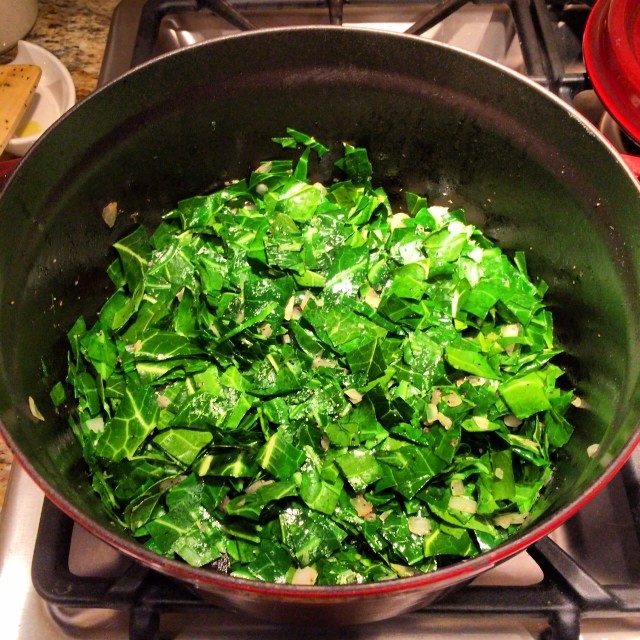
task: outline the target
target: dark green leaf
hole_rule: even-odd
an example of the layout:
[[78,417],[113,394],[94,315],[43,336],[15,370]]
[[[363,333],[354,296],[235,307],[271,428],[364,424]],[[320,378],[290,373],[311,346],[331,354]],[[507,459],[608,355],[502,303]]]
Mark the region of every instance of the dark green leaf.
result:
[[96,445],[96,455],[117,462],[124,458],[131,459],[135,454],[138,448],[154,428],[158,410],[158,406],[153,389],[146,387],[128,389],[121,401],[114,417],[105,424],[104,430]]

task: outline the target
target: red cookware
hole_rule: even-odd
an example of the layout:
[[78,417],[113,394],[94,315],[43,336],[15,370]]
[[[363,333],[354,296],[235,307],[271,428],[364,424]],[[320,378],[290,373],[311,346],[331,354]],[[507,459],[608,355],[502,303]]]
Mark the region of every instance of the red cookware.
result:
[[[413,37],[361,30],[315,27],[250,33],[197,45],[146,64],[94,93],[68,113],[28,152],[0,198],[0,419],[2,431],[20,463],[58,506],[102,539],[145,564],[202,589],[221,605],[277,621],[349,624],[383,619],[427,604],[547,535],[592,498],[619,471],[640,437],[640,191],[631,173],[597,131],[566,105],[526,79],[478,57]],[[214,189],[226,180],[245,176],[258,161],[277,154],[270,137],[282,135],[287,125],[312,134],[329,146],[346,141],[369,148],[376,179],[397,202],[405,190],[424,193],[432,203],[463,205],[474,220],[508,252],[525,250],[532,277],[547,282],[559,340],[567,353],[562,362],[585,405],[573,418],[577,428],[531,521],[516,538],[477,557],[423,575],[381,583],[332,587],[310,587],[252,582],[162,558],[122,533],[107,517],[91,487],[78,444],[47,398],[49,387],[65,373],[66,332],[80,312],[91,318],[110,292],[105,269],[114,256],[109,246],[139,222],[152,226],[182,197]],[[112,230],[100,218],[104,206],[114,200],[122,212]],[[46,419],[38,422],[28,408],[32,396]],[[330,178],[332,166],[320,164],[318,178]]]

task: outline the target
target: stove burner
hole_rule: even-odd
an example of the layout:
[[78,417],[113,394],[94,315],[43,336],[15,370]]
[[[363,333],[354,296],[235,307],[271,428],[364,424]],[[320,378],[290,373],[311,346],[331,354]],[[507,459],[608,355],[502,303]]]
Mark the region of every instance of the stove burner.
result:
[[[588,81],[582,60],[581,45],[582,34],[589,12],[589,6],[583,3],[557,2],[549,6],[542,0],[445,0],[427,3],[416,0],[401,0],[394,2],[366,0],[130,0],[118,7],[114,17],[100,80],[102,84],[168,50],[159,46],[163,39],[163,28],[169,22],[169,29],[182,30],[181,21],[193,21],[197,26],[206,25],[206,34],[189,34],[189,41],[171,43],[169,49],[206,39],[215,31],[218,36],[258,28],[266,28],[288,24],[319,24],[371,26],[404,31],[411,34],[424,35],[436,25],[444,25],[460,11],[494,11],[515,27],[515,44],[523,61],[522,72],[543,86],[570,102],[575,94],[587,87]],[[464,34],[455,44],[465,48]],[[407,26],[400,27],[400,17]]]
[[[177,613],[189,619],[200,614],[215,615],[221,610],[195,589],[130,561],[123,560],[118,573],[102,577],[75,575],[69,568],[69,559],[74,522],[45,499],[32,565],[32,577],[37,593],[54,606],[54,617],[63,622],[65,614],[56,615],[56,610],[84,608],[127,612],[129,616],[129,640],[154,640],[160,637],[161,616]],[[545,538],[526,550],[542,571],[544,578],[536,584],[512,586],[470,585],[420,611],[416,615],[429,617],[445,615],[470,622],[489,616],[530,616],[546,619],[548,626],[542,637],[552,640],[579,640],[582,617],[595,615],[607,617],[640,614],[640,584],[630,582],[618,585],[606,585],[596,579],[574,558],[569,555],[553,540]],[[628,463],[622,473],[625,489],[638,534],[640,537],[640,458]],[[287,628],[280,625],[269,625],[269,629],[279,628],[284,634]],[[220,635],[208,637],[225,637],[223,630]]]
[[[89,613],[79,623],[80,610],[100,611],[100,620],[116,612],[132,640],[153,640],[160,637],[160,630],[176,612],[186,620],[202,615],[210,621],[207,637],[229,637],[223,625],[215,626],[226,614],[195,589],[121,557],[102,575],[74,572],[71,557],[74,523],[45,499],[33,558],[32,579],[37,592],[50,606],[55,621],[74,635],[74,627],[95,624]],[[412,615],[424,621],[439,616],[451,616],[469,627],[489,618],[526,616],[540,619],[545,627],[541,637],[550,640],[578,640],[586,618],[623,618],[640,614],[640,565],[630,549],[619,550],[636,568],[628,575],[612,571],[613,579],[605,580],[584,557],[593,557],[593,550],[585,547],[582,553],[569,553],[553,539],[547,537],[526,550],[543,577],[533,584],[501,585],[474,583]],[[123,0],[115,12],[100,79],[102,84],[166,51],[159,44],[159,33],[168,23],[171,27],[187,16],[212,17],[224,25],[224,34],[263,27],[265,12],[306,10],[318,24],[346,25],[364,9],[377,15],[390,5],[412,17],[403,31],[417,35],[424,34],[463,7],[470,8],[469,0],[441,0],[428,3],[409,0],[394,2],[355,0]],[[582,60],[581,39],[591,6],[558,0],[548,4],[541,0],[474,0],[472,7],[499,7],[515,26],[515,38],[523,63],[522,72],[570,103],[592,91]],[[622,498],[634,533],[640,542],[640,455],[635,455],[620,473]],[[293,637],[296,630],[256,621],[252,637]],[[611,558],[599,558],[600,563],[611,564]],[[305,629],[305,638],[313,634]]]

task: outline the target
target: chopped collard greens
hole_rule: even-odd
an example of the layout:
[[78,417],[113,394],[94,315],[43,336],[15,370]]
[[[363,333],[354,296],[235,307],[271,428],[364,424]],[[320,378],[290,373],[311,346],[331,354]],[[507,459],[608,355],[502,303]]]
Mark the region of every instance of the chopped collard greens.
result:
[[93,486],[112,518],[154,552],[243,577],[279,583],[336,585],[384,580],[433,570],[490,549],[514,534],[551,478],[555,451],[567,442],[573,430],[565,416],[574,396],[556,384],[563,371],[550,360],[556,355],[551,314],[543,303],[544,284],[533,285],[520,252],[511,260],[457,210],[431,206],[419,195],[407,193],[404,212],[394,211],[384,190],[372,184],[372,166],[365,149],[346,145],[337,166],[343,179],[324,185],[307,180],[309,157],[328,151],[313,138],[290,129],[286,137],[273,139],[297,158],[262,162],[250,175],[213,193],[180,201],[151,235],[141,226],[114,245],[118,257],[107,271],[116,288],[91,325],[81,318],[71,327],[67,392],[58,383],[51,394],[56,405],[68,404],[71,424],[90,468]]

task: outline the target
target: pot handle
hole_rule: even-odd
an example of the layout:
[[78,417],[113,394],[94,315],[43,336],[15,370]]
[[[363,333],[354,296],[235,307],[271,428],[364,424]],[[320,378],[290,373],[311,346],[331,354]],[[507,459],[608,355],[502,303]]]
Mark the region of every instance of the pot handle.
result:
[[623,160],[627,166],[638,179],[640,179],[640,156],[635,156],[627,154],[620,154]]

